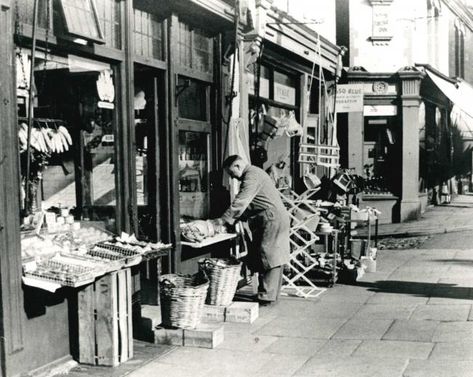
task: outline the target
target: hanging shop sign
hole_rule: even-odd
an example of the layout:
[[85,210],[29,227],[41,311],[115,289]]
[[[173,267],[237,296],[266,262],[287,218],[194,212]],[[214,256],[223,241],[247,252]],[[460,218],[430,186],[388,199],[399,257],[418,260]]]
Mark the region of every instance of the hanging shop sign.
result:
[[[269,98],[269,82],[268,78],[260,77],[260,85],[259,96],[265,98]],[[249,72],[248,76],[249,84],[248,86],[249,94],[256,95],[256,90],[255,76]]]
[[346,84],[337,86],[336,105],[336,113],[353,112],[363,112],[363,86],[358,84]]
[[296,105],[296,91],[294,87],[288,86],[280,83],[274,82],[274,100],[282,103],[294,106]]
[[363,107],[363,115],[366,116],[393,116],[397,115],[397,106],[393,105],[367,105]]

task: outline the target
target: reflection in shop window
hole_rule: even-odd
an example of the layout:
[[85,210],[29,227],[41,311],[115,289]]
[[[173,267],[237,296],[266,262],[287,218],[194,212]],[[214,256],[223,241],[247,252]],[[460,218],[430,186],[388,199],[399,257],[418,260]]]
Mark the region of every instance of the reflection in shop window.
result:
[[179,181],[180,203],[180,211],[181,217],[189,219],[200,219],[207,218],[209,214],[208,168],[209,170],[208,159],[208,134],[201,132],[179,131]]
[[182,77],[179,77],[176,90],[178,94],[178,107],[179,117],[189,119],[203,121],[207,121],[207,90],[208,86],[198,81]]
[[212,62],[213,58],[213,40],[203,31],[197,28],[195,28],[183,22],[179,22],[179,38],[178,42],[179,46],[179,61],[180,65],[204,73],[212,73],[213,66]]
[[[115,176],[116,172],[114,110],[115,89],[113,71],[110,65],[74,56],[45,55],[40,53],[35,58],[34,76],[37,93],[33,99],[34,127],[32,133],[32,150],[30,185],[37,192],[29,193],[32,205],[38,208],[41,203],[45,209],[51,208],[66,207],[71,210],[77,220],[102,220],[113,230],[115,217],[116,195]],[[17,85],[20,154],[22,181],[25,188],[26,156],[22,129],[28,113],[28,92],[29,82],[23,77],[23,73],[30,64],[30,51],[20,49],[17,53]]]
[[[33,11],[34,1],[30,0],[15,0],[15,10],[17,21],[21,23],[32,25],[33,21]],[[38,0],[38,14],[37,25],[41,28],[46,29],[51,26],[52,14],[52,0]]]
[[157,16],[151,13],[137,9],[134,9],[134,50],[135,54],[140,56],[163,60],[163,23],[159,21]]
[[121,49],[121,28],[120,21],[121,17],[120,6],[120,0],[96,0],[97,13],[103,35],[105,41],[105,45],[117,49]]

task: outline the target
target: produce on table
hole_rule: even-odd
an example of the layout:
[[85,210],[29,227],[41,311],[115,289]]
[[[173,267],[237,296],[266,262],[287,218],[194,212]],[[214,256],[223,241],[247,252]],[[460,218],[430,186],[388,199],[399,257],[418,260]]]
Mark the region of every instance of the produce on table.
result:
[[200,242],[209,237],[212,237],[219,233],[225,233],[226,229],[222,226],[216,226],[212,221],[208,220],[196,220],[191,222],[187,223],[181,225],[181,234],[183,238],[187,241],[192,242]]

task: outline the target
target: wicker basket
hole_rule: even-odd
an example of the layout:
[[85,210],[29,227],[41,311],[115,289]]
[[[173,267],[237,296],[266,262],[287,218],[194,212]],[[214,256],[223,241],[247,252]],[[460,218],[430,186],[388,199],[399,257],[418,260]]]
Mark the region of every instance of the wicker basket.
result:
[[202,272],[191,276],[175,274],[169,274],[163,275],[160,281],[161,293],[162,317],[162,326],[194,329],[200,322],[202,315],[203,308],[209,285],[209,281]]
[[235,294],[240,277],[241,263],[236,260],[230,259],[207,258],[199,260],[199,269],[204,272],[208,277],[210,282],[206,302],[209,305],[227,306],[231,303]]

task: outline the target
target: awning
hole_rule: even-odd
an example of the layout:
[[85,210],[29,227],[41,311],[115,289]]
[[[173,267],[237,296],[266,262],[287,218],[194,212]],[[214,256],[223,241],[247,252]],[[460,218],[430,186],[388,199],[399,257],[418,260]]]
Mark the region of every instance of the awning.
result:
[[440,75],[430,70],[426,67],[424,67],[426,72],[429,77],[439,89],[454,105],[450,114],[451,122],[456,125],[461,132],[466,136],[473,136],[473,86],[463,80],[458,81],[441,77]]

